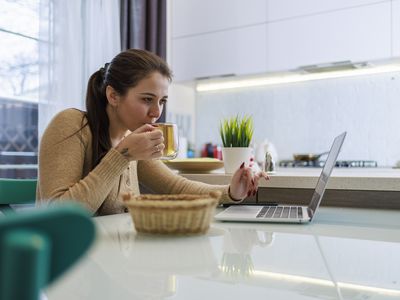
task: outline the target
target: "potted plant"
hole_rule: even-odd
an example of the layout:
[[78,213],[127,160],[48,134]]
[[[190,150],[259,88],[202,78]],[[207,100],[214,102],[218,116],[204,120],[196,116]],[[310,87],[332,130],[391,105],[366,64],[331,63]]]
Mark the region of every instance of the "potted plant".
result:
[[222,120],[220,127],[220,135],[222,140],[223,146],[222,150],[225,170],[226,173],[234,173],[236,170],[243,162],[248,163],[250,160],[252,149],[249,147],[253,136],[253,120],[251,116],[245,116],[241,118],[237,116]]

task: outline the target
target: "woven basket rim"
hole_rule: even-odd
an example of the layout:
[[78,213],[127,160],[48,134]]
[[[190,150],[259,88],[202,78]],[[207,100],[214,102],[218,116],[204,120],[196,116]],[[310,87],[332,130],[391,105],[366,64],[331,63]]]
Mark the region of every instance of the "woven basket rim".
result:
[[217,205],[218,199],[209,196],[206,198],[201,198],[190,200],[184,199],[186,200],[142,200],[135,197],[131,200],[125,201],[125,206],[133,208],[144,208],[142,209],[150,208],[177,209],[181,208],[183,209],[200,208]]
[[143,208],[148,207],[157,207],[161,208],[174,207],[174,208],[181,207],[187,208],[192,207],[205,206],[214,205],[214,203],[218,203],[221,195],[220,193],[211,193],[209,194],[153,194],[131,195],[126,199],[124,201],[125,206],[130,207],[139,207]]
[[208,194],[143,194],[139,195],[133,195],[131,199],[137,200],[148,201],[154,201],[158,200],[165,201],[169,200],[174,201],[180,201],[185,200],[189,201],[208,198],[218,198]]

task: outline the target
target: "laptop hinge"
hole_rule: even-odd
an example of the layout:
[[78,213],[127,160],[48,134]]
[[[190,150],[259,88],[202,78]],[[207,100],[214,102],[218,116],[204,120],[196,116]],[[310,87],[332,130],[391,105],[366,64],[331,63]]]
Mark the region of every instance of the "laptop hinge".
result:
[[309,207],[307,207],[307,211],[311,221],[312,217],[313,219],[313,214],[314,214],[313,210]]

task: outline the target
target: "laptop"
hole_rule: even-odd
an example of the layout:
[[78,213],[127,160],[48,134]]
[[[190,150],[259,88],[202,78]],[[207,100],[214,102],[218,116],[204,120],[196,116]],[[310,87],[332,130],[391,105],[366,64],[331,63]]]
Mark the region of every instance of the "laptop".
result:
[[318,181],[314,192],[311,198],[308,206],[288,205],[257,206],[247,205],[232,205],[220,213],[215,216],[215,220],[226,221],[253,222],[293,223],[306,223],[311,222],[320,204],[330,176],[333,169],[336,163],[337,158],[345,138],[346,131],[335,138]]

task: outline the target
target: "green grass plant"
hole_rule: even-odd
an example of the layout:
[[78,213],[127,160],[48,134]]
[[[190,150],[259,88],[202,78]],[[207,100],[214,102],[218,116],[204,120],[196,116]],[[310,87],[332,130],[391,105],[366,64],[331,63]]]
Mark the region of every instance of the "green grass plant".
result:
[[253,126],[253,120],[251,116],[245,116],[241,118],[237,116],[222,120],[220,127],[220,134],[222,141],[224,147],[249,147],[252,139],[254,129]]

